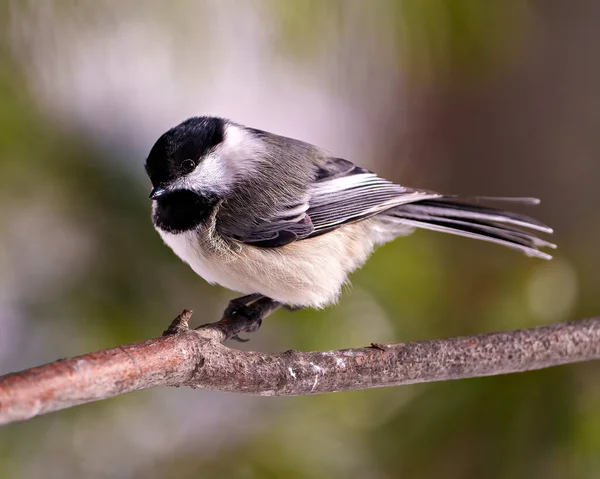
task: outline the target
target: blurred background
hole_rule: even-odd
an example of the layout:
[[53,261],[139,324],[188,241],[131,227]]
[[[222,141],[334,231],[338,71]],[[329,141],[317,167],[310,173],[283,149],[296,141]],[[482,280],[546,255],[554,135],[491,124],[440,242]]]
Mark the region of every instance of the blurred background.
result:
[[[212,114],[314,143],[402,184],[457,194],[540,196],[543,205],[524,211],[553,226],[559,248],[552,262],[537,261],[498,246],[422,231],[381,248],[353,279],[338,306],[321,311],[277,312],[244,347],[266,351],[334,349],[528,327],[600,314],[600,230],[598,188],[600,171],[600,1],[506,0],[497,3],[474,0],[319,0],[43,1],[0,1],[0,374],[63,358],[157,336],[183,307],[196,310],[195,325],[217,319],[233,293],[204,283],[161,242],[151,225],[144,159],[158,135],[191,115]],[[600,367],[587,363],[516,375],[298,398],[260,398],[198,390],[168,389],[143,391],[41,417],[0,429],[0,476],[4,478],[325,478],[600,478]]]

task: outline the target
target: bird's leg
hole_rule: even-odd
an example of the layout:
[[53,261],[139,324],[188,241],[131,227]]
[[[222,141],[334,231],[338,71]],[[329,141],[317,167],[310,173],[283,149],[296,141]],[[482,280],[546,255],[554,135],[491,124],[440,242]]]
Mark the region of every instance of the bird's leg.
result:
[[251,303],[255,301],[264,297],[262,294],[258,293],[251,294],[236,298],[233,299],[229,302],[228,309],[237,306],[247,306]]
[[[252,294],[231,300],[224,313],[224,319],[235,321],[244,320],[246,323],[241,330],[250,333],[257,331],[260,327],[263,319],[282,306],[282,304],[260,294]],[[242,339],[237,334],[231,338],[241,342],[247,341],[247,339]]]

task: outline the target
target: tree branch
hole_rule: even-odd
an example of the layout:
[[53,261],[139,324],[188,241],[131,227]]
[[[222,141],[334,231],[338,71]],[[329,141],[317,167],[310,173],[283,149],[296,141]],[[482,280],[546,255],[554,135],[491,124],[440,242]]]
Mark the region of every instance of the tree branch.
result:
[[476,336],[424,341],[323,352],[307,352],[289,351],[277,354],[241,351],[226,347],[222,343],[246,329],[249,324],[245,318],[225,319],[190,331],[187,324],[192,312],[184,311],[171,325],[162,337],[59,361],[0,377],[0,424],[23,420],[54,411],[143,389],[159,386],[183,386],[266,396],[282,396],[303,395],[494,375],[538,369],[564,364],[600,359],[600,318],[596,318],[529,329],[485,334]]

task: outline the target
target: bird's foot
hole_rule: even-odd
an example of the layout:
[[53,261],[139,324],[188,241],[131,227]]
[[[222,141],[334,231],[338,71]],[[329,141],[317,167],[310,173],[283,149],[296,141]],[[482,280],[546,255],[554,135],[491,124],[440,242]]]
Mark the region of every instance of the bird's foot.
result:
[[262,320],[272,313],[282,305],[278,302],[259,294],[253,294],[231,300],[224,313],[222,321],[229,323],[235,323],[235,333],[231,335],[231,339],[241,342],[247,342],[249,339],[240,338],[238,333],[243,332],[252,333],[258,330],[262,324]]

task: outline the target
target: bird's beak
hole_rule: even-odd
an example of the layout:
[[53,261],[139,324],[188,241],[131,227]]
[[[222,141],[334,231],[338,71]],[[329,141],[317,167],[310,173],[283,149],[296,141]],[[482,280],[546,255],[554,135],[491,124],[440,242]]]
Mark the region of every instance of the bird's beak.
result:
[[150,199],[156,199],[166,193],[166,191],[164,188],[158,187],[154,187],[156,188],[153,188],[149,196]]

